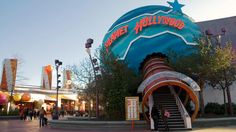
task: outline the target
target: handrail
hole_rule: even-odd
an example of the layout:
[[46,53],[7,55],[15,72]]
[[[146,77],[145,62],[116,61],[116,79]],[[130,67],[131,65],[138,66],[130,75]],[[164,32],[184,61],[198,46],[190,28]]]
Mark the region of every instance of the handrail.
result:
[[169,86],[171,93],[172,94],[173,94],[176,100],[176,104],[177,104],[179,110],[180,110],[182,118],[184,121],[185,128],[192,128],[191,118],[190,117],[187,111],[182,103],[182,102],[179,97],[174,90],[175,89],[171,86]]

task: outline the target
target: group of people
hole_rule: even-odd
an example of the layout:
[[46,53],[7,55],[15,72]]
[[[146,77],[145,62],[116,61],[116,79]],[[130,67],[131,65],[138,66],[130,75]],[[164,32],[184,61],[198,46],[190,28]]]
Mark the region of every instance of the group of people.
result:
[[39,127],[41,127],[45,125],[47,125],[46,111],[45,111],[43,107],[39,110],[34,110],[29,108],[25,108],[20,111],[20,119],[26,121],[32,121],[33,119],[36,120],[34,119],[39,119]]
[[52,119],[54,120],[55,119],[59,119],[60,117],[64,117],[66,113],[66,110],[65,112],[63,105],[60,110],[55,107],[57,106],[54,106],[51,112]]
[[158,131],[156,130],[158,130],[158,125],[160,124],[158,124],[160,119],[162,119],[162,120],[164,124],[166,132],[167,131],[169,131],[168,123],[168,119],[170,116],[170,114],[167,109],[166,109],[161,105],[153,105],[151,112],[151,116],[154,122],[154,130]]
[[26,121],[27,120],[31,120],[32,122],[34,116],[34,119],[38,118],[39,114],[37,111],[29,108],[25,108],[21,110],[20,111],[20,119]]

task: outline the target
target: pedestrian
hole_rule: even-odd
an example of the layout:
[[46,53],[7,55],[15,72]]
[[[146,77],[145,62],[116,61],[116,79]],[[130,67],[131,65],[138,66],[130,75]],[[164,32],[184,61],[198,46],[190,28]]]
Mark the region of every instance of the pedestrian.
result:
[[60,115],[62,115],[62,117],[64,117],[65,111],[63,105],[61,106]]
[[168,119],[170,116],[170,114],[167,109],[165,109],[162,105],[161,108],[161,116],[165,126],[165,130],[168,131],[169,131],[168,123]]
[[154,122],[154,130],[157,131],[158,129],[159,115],[159,111],[156,105],[153,105],[151,112],[151,116]]
[[33,110],[31,108],[29,111],[29,115],[31,122],[32,120],[33,114]]
[[21,107],[20,112],[20,119],[23,120],[24,120],[24,111]]
[[51,113],[53,121],[54,120],[58,120],[59,117],[58,116],[57,108],[58,107],[54,106],[52,112]]
[[24,113],[23,117],[24,121],[28,120],[28,108],[24,108]]
[[44,115],[46,114],[46,110],[45,112],[44,107],[42,107],[39,111],[39,127],[40,127],[44,126],[45,122],[44,119],[45,121]]
[[33,115],[35,121],[37,118],[37,113],[35,109],[33,111]]

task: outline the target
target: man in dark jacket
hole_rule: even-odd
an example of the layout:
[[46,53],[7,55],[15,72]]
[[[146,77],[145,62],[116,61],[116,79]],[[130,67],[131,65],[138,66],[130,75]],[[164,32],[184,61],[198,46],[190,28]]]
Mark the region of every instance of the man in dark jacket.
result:
[[44,115],[46,115],[46,110],[45,112],[44,107],[42,107],[39,111],[39,120],[40,118],[39,123],[39,127],[46,125],[45,124],[45,119]]
[[157,130],[158,130],[158,126],[159,116],[159,111],[156,105],[155,104],[152,108],[151,112],[151,116],[154,122],[154,129]]

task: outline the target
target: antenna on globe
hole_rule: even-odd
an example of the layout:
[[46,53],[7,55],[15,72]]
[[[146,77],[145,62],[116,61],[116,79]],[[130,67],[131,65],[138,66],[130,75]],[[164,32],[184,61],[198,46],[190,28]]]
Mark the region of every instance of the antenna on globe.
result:
[[170,1],[166,2],[172,7],[173,12],[178,12],[182,14],[183,14],[182,10],[181,9],[184,5],[179,3],[178,0],[173,1],[175,2],[168,2]]

